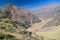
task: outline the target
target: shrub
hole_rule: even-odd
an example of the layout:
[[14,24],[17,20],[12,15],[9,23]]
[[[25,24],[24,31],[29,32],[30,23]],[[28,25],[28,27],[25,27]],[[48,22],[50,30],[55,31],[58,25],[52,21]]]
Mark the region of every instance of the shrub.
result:
[[13,25],[9,23],[2,23],[1,21],[0,25],[0,29],[3,29],[7,31],[14,31],[14,25]]
[[26,21],[25,20],[24,24],[22,24],[23,27],[27,29],[28,28],[30,27],[30,22]]
[[0,40],[15,40],[17,39],[13,36],[9,34],[0,33]]

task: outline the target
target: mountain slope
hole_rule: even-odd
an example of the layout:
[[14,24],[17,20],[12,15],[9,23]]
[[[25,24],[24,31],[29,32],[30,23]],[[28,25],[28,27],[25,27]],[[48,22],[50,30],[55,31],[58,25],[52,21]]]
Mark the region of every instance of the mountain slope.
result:
[[[59,15],[55,17],[50,20],[49,18],[49,20],[42,23],[37,24],[39,23],[35,24],[38,25],[38,29],[36,25],[36,29],[33,31],[32,31],[34,36],[40,40],[60,40],[60,15]],[[34,28],[33,27],[33,29],[34,29]],[[32,30],[32,29],[31,28],[31,30]],[[29,31],[30,31],[30,30],[29,29]]]
[[4,8],[0,9],[0,40],[38,40],[30,34],[32,34],[33,33],[26,31],[27,29],[28,28],[33,24],[42,20],[38,20],[40,19],[36,16],[32,14],[21,9],[15,6],[13,6],[9,4],[10,5],[8,5]]

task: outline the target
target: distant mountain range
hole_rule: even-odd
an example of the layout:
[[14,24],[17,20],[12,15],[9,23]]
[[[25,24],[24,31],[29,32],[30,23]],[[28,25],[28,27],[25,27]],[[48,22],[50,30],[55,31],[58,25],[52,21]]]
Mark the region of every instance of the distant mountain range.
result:
[[58,15],[60,15],[60,5],[54,5],[56,6],[45,7],[31,12],[34,14],[37,16],[39,16],[37,17],[43,20],[50,19],[48,18],[53,18]]

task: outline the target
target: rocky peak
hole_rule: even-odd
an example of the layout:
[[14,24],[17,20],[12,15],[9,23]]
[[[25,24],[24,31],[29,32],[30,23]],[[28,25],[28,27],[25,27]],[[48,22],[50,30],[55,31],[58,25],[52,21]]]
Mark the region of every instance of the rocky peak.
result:
[[5,10],[9,10],[8,11],[19,9],[17,7],[11,4],[7,4],[5,8]]

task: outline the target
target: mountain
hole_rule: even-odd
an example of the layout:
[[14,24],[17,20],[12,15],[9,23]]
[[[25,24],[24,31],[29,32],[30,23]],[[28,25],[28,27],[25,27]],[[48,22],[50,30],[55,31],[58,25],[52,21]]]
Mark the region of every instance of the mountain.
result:
[[[60,40],[60,31],[59,33],[60,29],[60,15],[58,15],[52,19],[48,21],[43,23],[42,25],[41,23],[41,28],[39,30],[39,28],[35,30],[34,34],[35,36],[36,37],[40,40],[40,39],[43,40],[41,39],[48,40]],[[38,23],[37,25],[39,25]]]
[[60,5],[53,5],[55,6],[44,7],[40,9],[36,10],[32,12],[34,14],[44,21],[45,20],[50,18],[54,18],[55,16],[60,15]]
[[30,25],[37,22],[42,21],[40,20],[39,19],[39,18],[33,14],[32,14],[29,12],[25,11],[20,8],[17,7],[10,4],[9,4],[4,8],[0,9],[0,18],[4,17],[2,18],[4,18],[8,17],[12,20],[17,22],[21,24],[22,24],[26,25],[24,24],[28,25],[29,24]]
[[[35,11],[29,12],[17,7],[10,4],[9,4],[5,7],[0,9],[0,39],[3,40],[60,40],[60,6],[58,5],[49,7],[45,7]],[[42,20],[42,23],[40,19],[44,20],[43,22]]]
[[60,26],[60,15],[58,15],[53,18],[48,19],[45,21],[33,24],[29,29],[26,30],[33,32],[37,30],[44,30],[46,29],[51,30],[47,28],[50,28],[55,29],[53,27],[55,26],[56,28],[59,24]]
[[39,20],[39,18],[33,14],[30,13],[25,11],[20,8],[17,7],[10,4],[8,4],[5,8],[1,8],[0,11],[0,40],[37,40],[37,38],[36,38],[31,35],[33,33],[26,31],[32,24],[33,24],[42,20]]
[[41,29],[47,27],[45,28],[49,27],[53,28],[50,26],[53,26],[60,25],[60,5],[56,5],[56,6],[45,7],[35,11],[32,11],[33,14],[37,16],[38,16],[38,18],[42,19],[43,22],[36,23],[34,24],[28,29],[26,30],[33,32],[38,29]]
[[31,26],[33,27],[31,27],[26,30],[32,32],[32,35],[38,39],[41,40],[60,40],[60,15],[58,15],[53,18],[51,18],[45,21],[39,23],[35,23],[35,24]]

